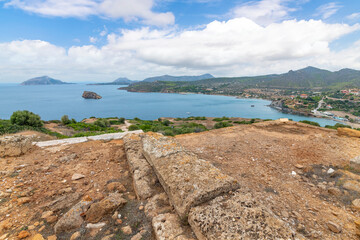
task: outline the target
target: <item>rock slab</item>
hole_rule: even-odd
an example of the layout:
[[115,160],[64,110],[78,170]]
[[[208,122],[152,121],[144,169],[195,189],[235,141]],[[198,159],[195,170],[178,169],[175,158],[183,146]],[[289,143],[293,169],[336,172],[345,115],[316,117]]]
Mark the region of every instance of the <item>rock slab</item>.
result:
[[263,206],[254,201],[250,194],[243,194],[239,192],[220,196],[214,199],[209,202],[191,209],[188,220],[191,227],[199,240],[211,240],[256,239],[293,239],[291,230],[286,227],[284,223],[273,214],[271,213]]
[[0,137],[0,157],[16,157],[24,154],[28,152],[32,147],[32,143],[29,137],[21,136],[7,136],[3,137]]
[[175,139],[167,137],[157,133],[147,133],[142,136],[143,154],[153,168],[158,178],[169,198],[170,202],[174,207],[181,219],[186,219],[191,207],[193,207],[210,200],[224,193],[238,189],[239,185],[237,181],[231,177],[222,173],[222,172],[207,161],[200,159],[194,154],[183,148]]

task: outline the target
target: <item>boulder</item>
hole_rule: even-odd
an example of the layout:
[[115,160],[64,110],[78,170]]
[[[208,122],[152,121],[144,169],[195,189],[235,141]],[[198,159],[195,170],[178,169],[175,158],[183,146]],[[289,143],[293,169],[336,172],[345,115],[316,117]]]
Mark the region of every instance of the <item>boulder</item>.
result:
[[360,156],[358,156],[350,160],[350,167],[356,169],[354,170],[358,170],[359,172],[360,168]]
[[194,154],[185,149],[173,138],[165,137],[161,134],[149,132],[142,137],[143,149],[143,154],[153,168],[160,182],[168,196],[171,203],[174,207],[181,219],[185,219],[190,211],[190,208],[210,200],[224,193],[238,189],[239,185],[237,181],[231,177],[223,173],[207,161],[200,159]]
[[24,154],[28,152],[32,147],[32,143],[30,138],[29,137],[21,136],[6,136],[4,137],[0,137],[0,157],[16,157]]
[[84,91],[82,97],[86,99],[101,99],[102,97],[96,93],[94,92],[88,91]]
[[224,240],[243,239],[293,239],[292,234],[293,232],[287,227],[285,223],[272,213],[268,211],[266,207],[257,203],[250,194],[244,194],[240,192],[236,192],[220,196],[214,199],[209,202],[196,207],[192,208],[189,214],[188,221],[194,232],[199,240],[216,240],[220,239]]
[[92,203],[92,199],[88,197],[86,197],[74,206],[66,213],[61,217],[54,227],[55,233],[61,233],[66,231],[70,231],[74,229],[78,228],[82,225],[84,221],[82,217],[82,216],[87,210],[91,204]]
[[111,193],[110,195],[99,202],[92,204],[86,214],[86,221],[92,223],[96,223],[100,221],[105,215],[109,214],[113,211],[120,207],[124,206],[127,202],[123,197],[122,199],[122,194],[116,193]]
[[348,128],[338,128],[337,131],[338,135],[340,136],[355,137],[360,138],[360,131]]

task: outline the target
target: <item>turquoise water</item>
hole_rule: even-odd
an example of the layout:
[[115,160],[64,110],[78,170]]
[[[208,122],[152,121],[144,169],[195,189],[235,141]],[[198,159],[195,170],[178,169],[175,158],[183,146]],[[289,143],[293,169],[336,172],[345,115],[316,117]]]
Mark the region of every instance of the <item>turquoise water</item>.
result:
[[[5,119],[9,119],[12,113],[17,110],[28,110],[40,115],[43,120],[48,120],[59,119],[65,114],[72,118],[79,120],[93,116],[100,117],[119,117],[132,118],[137,117],[141,119],[152,120],[162,117],[181,117],[196,116],[219,117],[225,116],[232,117],[257,118],[268,119],[289,118],[296,121],[303,120],[309,120],[318,122],[322,125],[333,125],[337,122],[331,120],[298,116],[282,113],[267,106],[271,103],[265,100],[253,99],[237,99],[233,97],[191,94],[186,95],[176,94],[148,93],[132,93],[116,89],[120,86],[88,86],[84,84],[69,85],[31,86],[23,86],[11,84],[0,84],[0,118]],[[81,98],[82,94],[84,90],[93,91],[104,97],[100,100],[88,100]],[[250,106],[255,104],[255,108]]]

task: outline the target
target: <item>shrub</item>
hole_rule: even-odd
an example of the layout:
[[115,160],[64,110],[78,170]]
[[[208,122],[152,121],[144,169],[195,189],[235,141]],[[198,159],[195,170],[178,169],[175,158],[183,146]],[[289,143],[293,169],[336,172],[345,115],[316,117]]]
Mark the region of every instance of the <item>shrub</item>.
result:
[[40,116],[31,112],[25,110],[23,111],[17,111],[13,113],[10,119],[11,123],[14,124],[22,126],[43,127],[43,123],[41,120]]
[[129,126],[128,130],[131,131],[139,130],[140,129],[139,126],[135,125],[130,125],[132,126]]
[[125,122],[125,118],[121,117],[120,119],[119,117],[119,123],[124,124]]
[[63,125],[67,125],[71,123],[71,121],[69,119],[68,115],[63,115],[61,118],[61,122]]
[[77,123],[77,122],[73,117],[71,120],[71,123]]
[[162,123],[164,124],[162,125],[168,126],[172,123],[167,119],[165,119]]
[[94,124],[94,125],[98,126],[102,128],[105,128],[110,127],[110,122],[108,120],[104,119],[99,119],[95,121]]
[[231,120],[229,118],[224,116],[225,117],[219,118],[214,118],[213,121],[220,122],[226,120]]
[[227,122],[219,122],[215,124],[214,127],[216,129],[227,127],[233,126],[233,125]]
[[320,127],[320,124],[319,123],[307,120],[301,120],[303,121],[299,121],[299,122],[311,125],[315,126]]

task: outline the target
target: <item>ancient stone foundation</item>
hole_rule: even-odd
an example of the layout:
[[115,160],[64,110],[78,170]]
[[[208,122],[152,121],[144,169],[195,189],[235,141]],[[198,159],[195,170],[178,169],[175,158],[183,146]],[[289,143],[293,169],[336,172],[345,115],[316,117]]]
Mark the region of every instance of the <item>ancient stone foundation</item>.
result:
[[165,137],[157,132],[138,135],[131,135],[124,138],[128,161],[133,177],[134,186],[139,199],[148,201],[145,207],[145,213],[152,218],[154,232],[157,239],[183,239],[188,240],[197,238],[201,240],[210,239],[218,240],[227,239],[293,239],[292,231],[267,208],[252,200],[251,194],[244,194],[239,191],[240,185],[235,179],[223,173],[206,160],[200,159],[193,153],[185,149],[173,138]]

